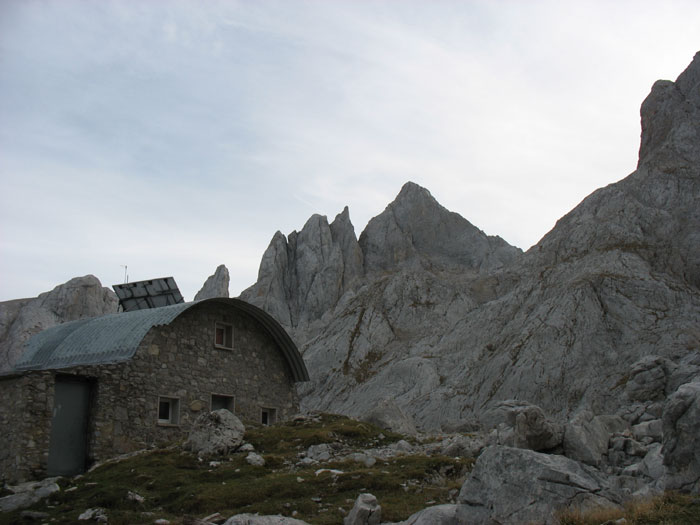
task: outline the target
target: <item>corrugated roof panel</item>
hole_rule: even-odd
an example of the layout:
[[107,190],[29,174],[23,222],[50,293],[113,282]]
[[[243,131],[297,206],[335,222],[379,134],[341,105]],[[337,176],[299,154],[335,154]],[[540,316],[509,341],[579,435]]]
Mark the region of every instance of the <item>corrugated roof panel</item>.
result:
[[15,367],[18,370],[63,368],[73,366],[122,361],[131,358],[145,335],[154,326],[168,324],[193,304],[184,303],[160,308],[121,313],[59,325],[34,336],[28,343],[24,354]]

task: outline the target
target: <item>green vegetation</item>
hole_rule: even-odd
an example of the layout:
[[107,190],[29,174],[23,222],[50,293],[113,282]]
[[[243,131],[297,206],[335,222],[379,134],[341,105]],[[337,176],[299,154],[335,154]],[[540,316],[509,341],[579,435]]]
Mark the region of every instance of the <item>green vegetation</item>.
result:
[[626,525],[684,525],[700,523],[700,498],[692,495],[669,492],[648,500],[631,501],[625,505],[624,510],[603,509],[586,512],[576,511],[566,511],[559,516],[561,525],[597,525],[608,522],[612,523],[621,518],[626,518]]
[[[447,503],[460,487],[474,460],[439,456],[409,455],[380,460],[370,468],[359,462],[336,461],[308,466],[297,466],[300,452],[315,444],[330,443],[348,453],[387,445],[402,438],[372,425],[333,415],[322,415],[318,421],[308,420],[265,427],[249,427],[245,437],[266,460],[265,467],[249,465],[245,459],[246,453],[236,453],[220,458],[211,458],[221,463],[214,465],[174,446],[156,450],[123,460],[102,465],[86,475],[60,481],[61,492],[33,506],[31,510],[48,512],[53,523],[75,523],[79,514],[89,508],[105,507],[110,524],[152,523],[161,517],[180,524],[218,512],[225,517],[244,512],[291,515],[313,524],[338,524],[361,492],[372,492],[381,503],[383,520],[399,521],[430,504]],[[20,511],[0,515],[0,524],[23,523]],[[145,498],[143,503],[128,500],[129,490]],[[327,469],[343,471],[339,475]]]

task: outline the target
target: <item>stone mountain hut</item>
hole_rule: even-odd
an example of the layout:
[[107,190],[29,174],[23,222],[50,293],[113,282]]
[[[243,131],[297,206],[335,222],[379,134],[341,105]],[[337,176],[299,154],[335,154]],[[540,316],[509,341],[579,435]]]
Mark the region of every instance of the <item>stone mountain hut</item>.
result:
[[294,343],[282,327],[266,312],[239,299],[214,298],[201,301],[126,312],[61,324],[31,337],[13,372],[0,378],[0,425],[3,445],[0,449],[0,478],[13,482],[53,475],[72,475],[82,472],[93,463],[120,454],[184,438],[194,419],[203,411],[227,408],[243,419],[268,424],[288,418],[299,410],[294,382],[309,381],[308,371]]

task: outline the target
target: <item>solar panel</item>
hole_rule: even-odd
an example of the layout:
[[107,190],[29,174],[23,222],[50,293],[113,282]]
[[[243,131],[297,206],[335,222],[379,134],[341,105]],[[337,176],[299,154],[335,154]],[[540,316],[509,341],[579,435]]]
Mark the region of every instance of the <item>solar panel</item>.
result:
[[148,280],[115,285],[112,286],[119,299],[123,311],[130,311],[161,307],[176,304],[183,303],[184,300],[173,277],[166,277]]

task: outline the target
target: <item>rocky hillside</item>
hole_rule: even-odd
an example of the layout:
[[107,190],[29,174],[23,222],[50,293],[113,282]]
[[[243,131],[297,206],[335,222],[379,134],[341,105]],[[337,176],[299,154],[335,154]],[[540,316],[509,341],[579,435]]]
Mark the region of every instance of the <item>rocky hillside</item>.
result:
[[632,365],[646,356],[656,356],[664,362],[663,396],[700,372],[700,55],[675,82],[658,81],[641,107],[642,135],[638,169],[623,180],[594,192],[561,220],[539,243],[524,254],[498,237],[489,237],[458,215],[441,207],[427,190],[409,182],[383,213],[371,220],[357,241],[347,208],[329,225],[325,217],[313,216],[299,233],[275,234],[261,264],[258,282],[241,296],[262,307],[291,329],[313,378],[303,391],[304,408],[362,416],[383,400],[391,400],[424,431],[475,423],[489,407],[512,398],[533,402],[561,421],[584,408],[597,413],[614,413],[637,402],[624,393]]

